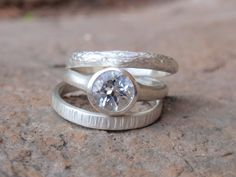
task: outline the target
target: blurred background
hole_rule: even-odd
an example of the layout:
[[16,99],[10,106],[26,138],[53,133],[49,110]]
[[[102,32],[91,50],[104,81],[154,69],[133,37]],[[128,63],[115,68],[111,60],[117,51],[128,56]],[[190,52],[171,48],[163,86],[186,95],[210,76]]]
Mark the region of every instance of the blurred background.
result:
[[[166,2],[171,0],[145,0],[147,1],[141,0],[117,0],[119,1],[111,0],[1,0],[0,3],[1,12],[1,16],[10,17],[15,17],[21,15],[28,15],[33,12],[34,14],[47,15],[57,14],[62,12],[66,12],[72,14],[79,12],[89,12],[90,10],[94,11],[95,10],[105,10],[110,8],[115,9],[122,8],[124,9],[131,8],[139,6],[143,6],[148,4],[152,2]],[[60,12],[57,11],[60,10]]]

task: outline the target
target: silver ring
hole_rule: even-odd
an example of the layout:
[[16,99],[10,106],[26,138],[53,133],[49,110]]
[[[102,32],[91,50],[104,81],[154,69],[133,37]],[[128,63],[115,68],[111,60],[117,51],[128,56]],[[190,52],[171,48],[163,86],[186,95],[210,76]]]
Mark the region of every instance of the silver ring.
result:
[[86,127],[91,128],[107,130],[124,130],[144,127],[152,123],[158,119],[161,113],[162,109],[162,101],[159,100],[155,101],[151,101],[147,102],[151,107],[145,110],[140,111],[133,113],[129,112],[122,116],[116,116],[110,117],[110,116],[95,112],[93,112],[77,107],[66,102],[62,97],[64,95],[74,91],[79,90],[78,89],[69,85],[65,83],[61,83],[56,86],[53,92],[52,99],[52,106],[57,113],[65,119],[76,124]]
[[122,115],[132,108],[137,101],[149,100],[147,101],[160,99],[166,96],[168,91],[167,86],[162,82],[156,80],[150,82],[148,86],[146,81],[146,85],[136,82],[135,78],[127,71],[123,69],[119,68],[107,68],[101,70],[97,72],[91,76],[81,74],[75,71],[69,70],[65,73],[64,77],[64,81],[86,92],[90,103],[96,110],[102,113],[113,116]]
[[70,69],[67,69],[64,75],[64,81],[70,84],[71,85],[76,87],[85,91],[91,92],[91,88],[95,79],[100,75],[105,72],[108,71],[116,70],[121,72],[131,78],[132,81],[137,83],[137,88],[138,100],[143,101],[148,100],[155,100],[160,99],[166,96],[168,92],[168,90],[167,85],[162,82],[163,81],[154,80],[140,79],[142,78],[136,79],[132,76],[132,72],[130,75],[125,69],[121,68],[107,68],[102,70],[101,70],[92,75],[87,75],[79,73]]
[[68,70],[64,77],[64,81],[87,92],[88,98],[92,106],[98,111],[108,115],[115,116],[124,114],[133,107],[137,100],[155,100],[160,99],[166,96],[168,91],[167,86],[162,82],[158,80],[159,77],[172,74],[178,71],[178,66],[174,59],[163,55],[153,54],[145,52],[112,51],[106,51],[102,52],[82,52],[74,53],[70,59],[67,65]]
[[94,73],[104,68],[110,67],[127,68],[126,70],[136,77],[140,76],[156,78],[176,73],[178,70],[178,65],[176,61],[172,58],[164,55],[146,52],[142,52],[120,51],[85,51],[81,52],[76,52],[72,55],[67,64],[67,68],[76,70],[81,73],[85,73],[89,74]]

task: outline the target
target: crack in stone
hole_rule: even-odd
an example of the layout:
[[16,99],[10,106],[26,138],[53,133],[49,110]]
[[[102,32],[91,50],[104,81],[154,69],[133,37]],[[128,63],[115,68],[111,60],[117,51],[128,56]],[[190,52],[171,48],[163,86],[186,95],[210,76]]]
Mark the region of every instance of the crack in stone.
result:
[[222,68],[226,65],[225,62],[218,62],[220,63],[216,63],[214,66],[207,68],[203,69],[203,72],[207,73],[211,73],[216,71]]
[[[180,154],[176,147],[176,145],[172,139],[170,138],[170,134],[168,131],[167,135],[171,142],[173,146],[173,149],[176,155],[185,162],[185,163],[189,168],[190,172],[197,174],[197,176],[201,176],[202,177],[202,175],[198,173],[194,170],[194,168],[191,164],[185,157]],[[182,171],[177,174],[177,177],[181,175],[185,170],[183,169]],[[183,133],[182,130],[181,132]]]
[[67,66],[64,64],[55,64],[50,67],[54,68],[65,68]]
[[59,145],[54,144],[52,145],[51,146],[60,151],[67,146],[67,142],[65,141],[64,136],[65,135],[61,134],[59,135],[61,144]]
[[226,157],[230,156],[234,154],[233,152],[228,152],[224,154],[223,153],[222,157]]

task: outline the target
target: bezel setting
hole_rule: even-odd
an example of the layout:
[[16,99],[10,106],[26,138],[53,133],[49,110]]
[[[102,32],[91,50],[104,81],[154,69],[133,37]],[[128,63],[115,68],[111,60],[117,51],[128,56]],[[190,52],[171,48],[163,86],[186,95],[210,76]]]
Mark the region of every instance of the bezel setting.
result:
[[135,80],[133,76],[127,71],[123,69],[119,68],[107,68],[97,72],[93,74],[88,83],[87,88],[87,93],[88,99],[90,103],[97,111],[108,115],[115,116],[123,115],[129,111],[133,107],[137,101],[138,97],[138,85]]

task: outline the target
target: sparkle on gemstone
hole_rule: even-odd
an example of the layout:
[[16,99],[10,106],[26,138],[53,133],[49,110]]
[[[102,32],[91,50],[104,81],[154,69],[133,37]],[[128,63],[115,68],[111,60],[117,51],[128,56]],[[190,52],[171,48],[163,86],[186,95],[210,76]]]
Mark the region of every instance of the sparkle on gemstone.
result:
[[91,92],[92,98],[98,107],[99,107],[104,110],[106,110],[112,112],[116,112],[120,111],[124,109],[131,103],[135,96],[136,91],[133,83],[128,76],[124,75],[121,71],[117,70],[108,70],[99,75],[94,82],[92,88]]

